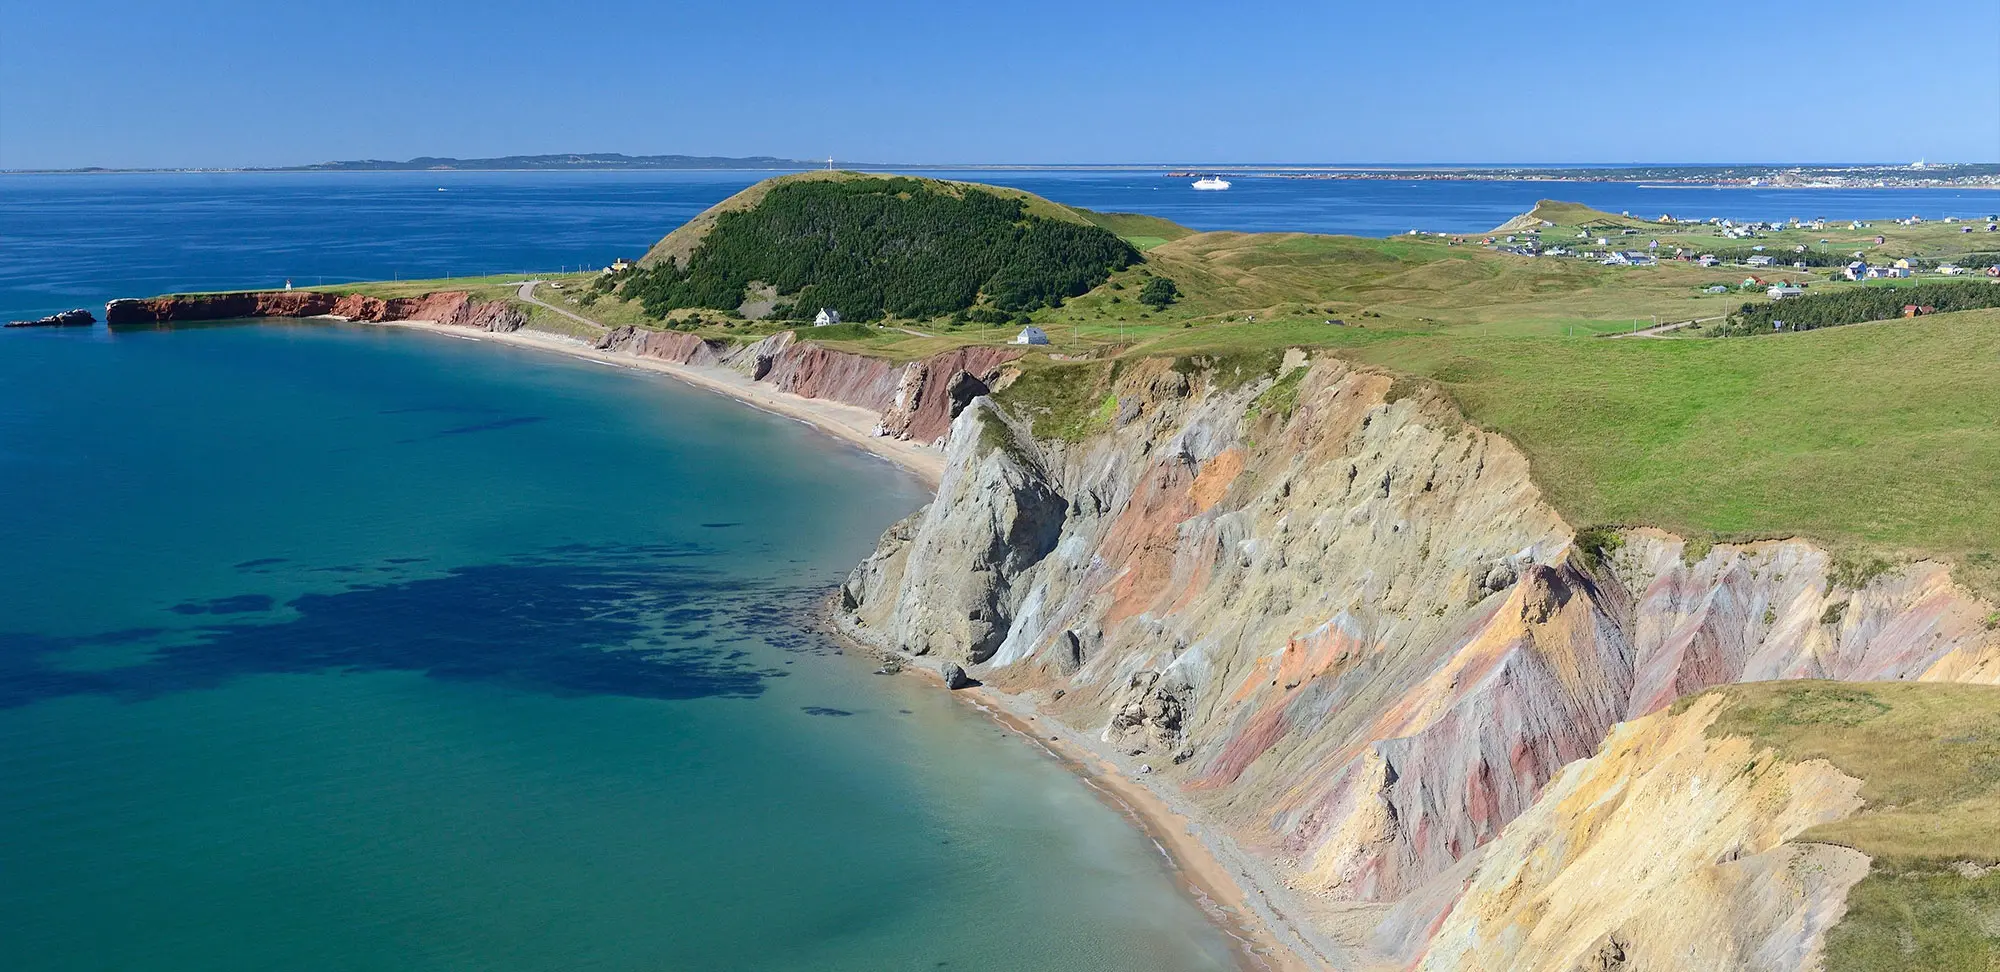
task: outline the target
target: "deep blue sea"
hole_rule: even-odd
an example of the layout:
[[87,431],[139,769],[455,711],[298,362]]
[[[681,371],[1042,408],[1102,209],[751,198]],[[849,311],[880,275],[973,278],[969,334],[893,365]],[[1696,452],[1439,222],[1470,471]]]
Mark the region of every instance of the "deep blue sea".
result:
[[[434,334],[313,321],[113,333],[102,328],[0,331],[0,969],[16,972],[103,970],[994,970],[1216,970],[1231,958],[1151,843],[1043,753],[921,681],[878,677],[816,633],[808,614],[889,523],[925,501],[920,484],[882,462],[800,426],[649,374]],[[170,291],[554,269],[635,255],[676,224],[763,174],[691,173],[0,176],[0,318]],[[1391,234],[1411,227],[1481,230],[1555,193],[1613,210],[1759,217],[1983,214],[2000,196],[1969,193],[1648,190],[1630,186],[1240,179],[1229,193],[1197,193],[1155,172],[947,172],[1017,186],[1072,204],[1163,215],[1195,227]]]
[[[0,317],[39,315],[123,296],[375,279],[550,271],[637,256],[666,231],[771,172],[658,172],[497,173],[461,172],[0,175]],[[1194,192],[1188,181],[1151,170],[1002,170],[919,173],[1008,185],[1086,208],[1156,214],[1200,230],[1295,231],[1385,236],[1413,229],[1475,233],[1492,227],[1551,196],[1617,212],[1748,219],[1976,216],[2000,211],[2000,192],[1971,190],[1812,190],[1659,188],[1611,183],[1306,180],[1237,175],[1229,192]]]

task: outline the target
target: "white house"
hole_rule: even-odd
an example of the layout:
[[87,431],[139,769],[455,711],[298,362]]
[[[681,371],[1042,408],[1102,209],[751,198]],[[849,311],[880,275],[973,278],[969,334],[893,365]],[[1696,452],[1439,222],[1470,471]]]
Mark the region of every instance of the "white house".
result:
[[1774,262],[1772,257],[1760,254],[1749,257],[1745,260],[1745,265],[1754,267],[1769,266]]
[[814,319],[813,326],[818,327],[840,324],[841,318],[836,310],[822,307]]
[[1024,328],[1011,343],[1019,345],[1046,345],[1050,343],[1047,334],[1041,329],[1032,325]]
[[1767,288],[1767,296],[1773,300],[1779,300],[1790,297],[1803,296],[1804,288],[1794,283],[1780,283]]

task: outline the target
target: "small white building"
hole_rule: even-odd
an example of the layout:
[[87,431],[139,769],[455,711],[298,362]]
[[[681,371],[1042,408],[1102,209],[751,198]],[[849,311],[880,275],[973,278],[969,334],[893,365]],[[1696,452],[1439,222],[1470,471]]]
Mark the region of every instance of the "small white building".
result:
[[1797,297],[1803,295],[1804,288],[1794,283],[1780,283],[1767,288],[1767,296],[1773,300],[1780,300],[1790,297]]
[[1041,328],[1031,325],[1024,328],[1011,343],[1018,345],[1046,345],[1050,343],[1048,336]]
[[1774,262],[1772,257],[1760,254],[1751,256],[1745,260],[1745,265],[1754,267],[1769,266]]
[[822,307],[813,320],[813,326],[820,327],[834,325],[841,323],[841,318],[838,312],[830,308]]

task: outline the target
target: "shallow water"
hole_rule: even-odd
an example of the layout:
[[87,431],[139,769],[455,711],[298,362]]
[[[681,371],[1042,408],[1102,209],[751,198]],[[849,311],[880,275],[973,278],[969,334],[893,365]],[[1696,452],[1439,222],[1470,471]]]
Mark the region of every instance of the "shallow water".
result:
[[1219,969],[1229,955],[1148,840],[1030,744],[918,680],[882,678],[814,633],[804,617],[890,521],[923,502],[920,484],[882,462],[803,427],[648,374],[422,332],[303,322],[154,332],[0,332],[0,800],[0,967],[12,969]]

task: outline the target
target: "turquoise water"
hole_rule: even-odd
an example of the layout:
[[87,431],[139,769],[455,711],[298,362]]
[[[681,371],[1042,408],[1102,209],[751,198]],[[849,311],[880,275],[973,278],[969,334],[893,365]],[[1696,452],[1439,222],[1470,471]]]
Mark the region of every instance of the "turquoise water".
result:
[[924,501],[921,486],[882,462],[799,425],[642,373],[432,334],[319,322],[134,333],[0,332],[0,967],[15,972],[87,970],[1223,969],[1230,957],[1150,842],[1040,751],[919,680],[882,678],[814,633],[805,616],[888,523]]

